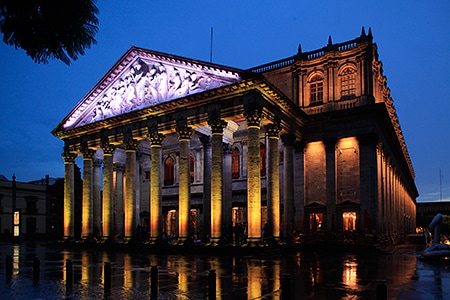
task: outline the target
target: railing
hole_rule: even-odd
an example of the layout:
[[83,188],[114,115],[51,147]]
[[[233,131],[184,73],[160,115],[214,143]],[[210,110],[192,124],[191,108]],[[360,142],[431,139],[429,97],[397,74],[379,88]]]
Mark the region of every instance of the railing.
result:
[[360,44],[366,42],[372,42],[372,36],[361,35],[361,36],[353,40],[341,43],[335,44],[330,43],[326,46],[320,49],[307,52],[301,52],[301,49],[296,55],[273,62],[254,67],[247,70],[254,73],[261,73],[284,67],[291,65],[297,60],[311,60],[316,59],[325,55],[326,53],[336,51],[338,52],[345,51],[355,48]]

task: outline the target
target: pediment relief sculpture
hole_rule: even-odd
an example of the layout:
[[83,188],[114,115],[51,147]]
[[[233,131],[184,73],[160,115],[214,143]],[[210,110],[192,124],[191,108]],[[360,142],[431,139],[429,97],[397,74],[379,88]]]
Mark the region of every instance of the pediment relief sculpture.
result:
[[102,90],[86,105],[78,105],[78,109],[68,116],[63,126],[66,129],[74,128],[99,121],[133,111],[156,105],[161,103],[230,84],[240,81],[240,76],[235,72],[199,65],[198,63],[174,62],[138,57],[126,67]]

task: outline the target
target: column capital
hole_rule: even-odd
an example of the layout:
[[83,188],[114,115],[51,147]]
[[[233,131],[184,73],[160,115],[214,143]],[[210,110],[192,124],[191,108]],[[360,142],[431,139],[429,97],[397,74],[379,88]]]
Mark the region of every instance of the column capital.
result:
[[246,119],[248,128],[249,127],[260,127],[260,125],[262,118],[262,110],[258,109],[252,109],[254,110],[249,110],[244,112],[244,116]]
[[281,139],[282,141],[284,146],[294,146],[294,145],[296,138],[294,134],[283,134],[281,135]]
[[211,147],[211,136],[205,135],[201,135],[199,139],[201,142],[204,148]]
[[101,147],[103,151],[104,155],[113,155],[116,147],[114,145],[107,143],[105,143],[101,145]]
[[114,164],[113,162],[113,171],[119,172],[123,172],[125,169],[125,165],[120,163],[115,162]]
[[265,125],[265,127],[267,134],[269,138],[278,138],[281,130],[282,129],[280,124],[278,123],[272,123]]
[[70,163],[74,163],[74,162],[76,159],[78,155],[75,153],[66,151],[61,154],[63,159],[64,159],[64,162],[68,164]]
[[225,129],[227,125],[227,122],[222,119],[218,118],[216,119],[212,119],[208,120],[208,124],[211,128],[212,132],[212,134],[223,134],[224,127]]
[[135,139],[129,138],[123,140],[123,144],[124,144],[127,151],[132,151],[136,150],[139,145],[139,141]]
[[83,148],[85,149],[81,149],[81,152],[83,156],[83,159],[92,159],[96,152],[95,150],[87,148]]
[[149,133],[148,138],[149,136],[151,146],[161,146],[165,138],[165,135],[156,131]]
[[233,150],[232,145],[228,143],[223,143],[223,153],[226,154],[231,154]]
[[179,137],[179,140],[190,140],[191,136],[192,136],[193,132],[192,128],[186,125],[182,125],[184,126],[178,126],[176,130]]
[[94,167],[99,167],[103,164],[103,160],[101,159],[95,159],[94,162]]

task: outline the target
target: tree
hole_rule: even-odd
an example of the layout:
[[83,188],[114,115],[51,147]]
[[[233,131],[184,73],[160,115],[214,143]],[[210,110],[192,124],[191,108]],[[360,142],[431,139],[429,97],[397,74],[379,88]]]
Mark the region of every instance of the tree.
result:
[[90,48],[92,44],[98,44],[94,37],[98,30],[98,20],[97,15],[99,11],[95,4],[95,0],[0,0],[0,30],[3,34],[3,40],[7,45],[14,46],[16,49],[21,48],[37,63],[47,63],[51,59],[58,59],[69,65],[72,60],[76,61],[79,55],[85,55],[85,48]]

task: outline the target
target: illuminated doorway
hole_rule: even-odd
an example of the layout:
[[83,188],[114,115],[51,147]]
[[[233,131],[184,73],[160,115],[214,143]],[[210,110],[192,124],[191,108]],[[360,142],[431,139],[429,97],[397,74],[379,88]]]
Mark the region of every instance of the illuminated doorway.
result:
[[196,235],[197,233],[197,209],[190,209],[190,234],[192,235]]
[[322,225],[323,215],[323,213],[312,213],[309,215],[310,227],[310,231],[316,231],[320,229],[321,229]]
[[234,226],[239,223],[244,223],[243,214],[243,207],[233,207],[232,210],[232,225]]
[[173,235],[171,234],[176,234],[176,210],[170,210],[167,212],[167,216],[165,224],[165,231],[168,236]]
[[343,220],[343,230],[346,231],[354,231],[356,228],[356,212],[343,212],[343,216],[342,214]]

